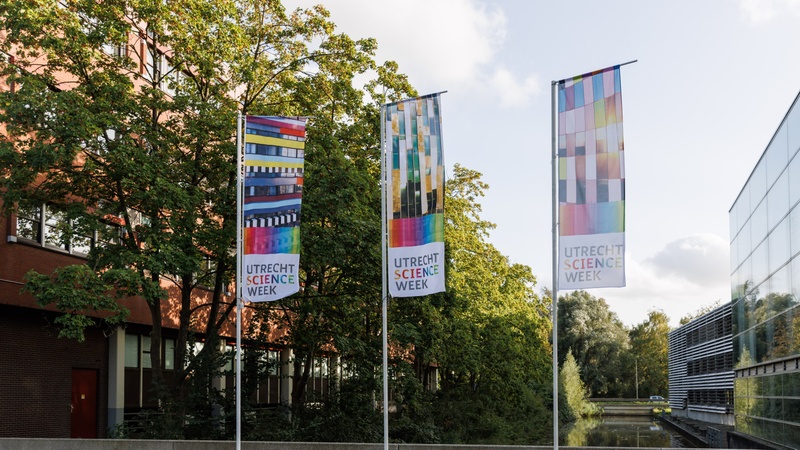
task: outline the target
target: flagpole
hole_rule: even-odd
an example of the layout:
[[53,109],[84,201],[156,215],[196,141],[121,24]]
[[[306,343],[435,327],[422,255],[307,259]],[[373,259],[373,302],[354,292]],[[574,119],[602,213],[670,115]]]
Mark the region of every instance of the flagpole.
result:
[[387,244],[386,240],[387,224],[386,185],[387,181],[386,172],[386,141],[385,137],[386,129],[386,110],[384,106],[381,107],[381,180],[382,184],[381,197],[381,224],[382,276],[382,361],[383,393],[383,420],[384,442],[384,450],[388,450],[389,435],[388,414],[388,355],[387,317],[388,311],[387,280]]
[[242,241],[243,237],[242,224],[243,219],[242,214],[242,210],[243,206],[242,201],[243,192],[242,187],[243,178],[242,169],[242,120],[242,115],[240,111],[237,116],[237,136],[236,159],[237,181],[236,189],[237,213],[237,238],[236,289],[236,354],[235,373],[236,377],[235,386],[236,420],[236,450],[241,450],[241,344],[242,300]]
[[558,81],[551,81],[551,137],[552,157],[551,162],[552,180],[552,298],[551,316],[552,326],[552,351],[553,389],[553,445],[554,450],[558,449],[559,412],[558,407],[558,374],[558,329],[557,324],[558,294],[558,170],[557,135],[557,109],[556,104]]

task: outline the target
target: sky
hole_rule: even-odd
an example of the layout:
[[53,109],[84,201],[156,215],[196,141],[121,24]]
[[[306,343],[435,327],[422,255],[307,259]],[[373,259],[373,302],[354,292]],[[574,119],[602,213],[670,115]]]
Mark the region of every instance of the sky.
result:
[[537,279],[537,292],[552,288],[551,82],[634,60],[621,68],[624,121],[626,195],[626,287],[588,290],[594,296],[604,298],[611,309],[627,327],[646,321],[650,310],[666,312],[672,326],[703,307],[730,301],[729,210],[800,89],[800,0],[673,0],[666,2],[631,0],[400,0],[283,0],[287,9],[321,4],[328,9],[337,31],[355,38],[377,38],[376,61],[394,60],[421,95],[443,91],[442,112],[445,160],[448,167],[458,164],[480,172],[489,188],[481,200],[482,218],[496,224],[489,241],[513,262],[528,265]]

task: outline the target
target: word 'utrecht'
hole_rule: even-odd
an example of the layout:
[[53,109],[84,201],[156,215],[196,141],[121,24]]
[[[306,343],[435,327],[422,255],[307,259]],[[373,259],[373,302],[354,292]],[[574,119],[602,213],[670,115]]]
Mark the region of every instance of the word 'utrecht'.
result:
[[562,250],[565,257],[570,258],[604,256],[611,256],[622,255],[624,251],[624,245],[620,244],[615,244],[611,245],[583,246],[564,247]]
[[431,253],[431,254],[414,257],[398,257],[394,258],[394,267],[398,268],[413,267],[419,267],[431,265],[438,263],[438,253]]
[[270,264],[250,264],[246,265],[247,274],[259,274],[282,273],[293,273],[294,271],[295,264],[272,263]]

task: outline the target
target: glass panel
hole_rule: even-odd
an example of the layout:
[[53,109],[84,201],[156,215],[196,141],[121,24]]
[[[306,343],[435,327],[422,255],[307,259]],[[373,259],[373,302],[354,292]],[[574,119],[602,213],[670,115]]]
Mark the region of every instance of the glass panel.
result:
[[800,399],[784,399],[784,415],[783,420],[796,423],[800,423]]
[[768,195],[768,205],[767,209],[768,215],[768,226],[770,230],[785,217],[789,210],[789,199],[788,176],[785,172],[773,186]]
[[793,205],[800,201],[800,157],[795,157],[790,163],[787,171],[789,179],[789,189],[790,205]]
[[131,334],[126,334],[125,339],[125,367],[132,367],[134,368],[139,367],[139,336]]
[[767,189],[766,182],[765,160],[762,158],[757,165],[748,181],[748,183],[750,190],[750,197],[751,207],[754,207],[759,204],[764,197]]
[[[793,296],[794,306],[791,310],[786,313],[787,319],[791,329],[792,349],[792,354],[800,354],[800,307],[798,307],[798,297]],[[791,394],[795,396],[800,396],[800,394]]]
[[76,233],[72,236],[70,244],[70,249],[73,254],[77,254],[88,255],[88,254],[92,247],[93,238],[92,235],[81,234],[89,231],[88,227],[81,225],[85,223],[80,219],[78,219],[73,222],[74,226],[73,228]]
[[[744,298],[739,298],[733,301],[731,306],[732,310],[732,335],[736,336],[745,329],[744,324]],[[737,356],[740,350],[737,344],[737,339],[734,338],[734,354]]]
[[751,207],[750,196],[750,190],[749,185],[745,185],[736,201],[736,205],[737,223],[740,228],[746,223],[749,218],[752,211]]
[[768,238],[769,254],[769,272],[773,272],[785,264],[790,258],[790,245],[789,222],[788,217],[787,220],[782,221],[770,234]]
[[759,284],[767,277],[769,265],[767,243],[765,241],[755,249],[751,257],[753,279],[754,283]]
[[[767,356],[767,336],[768,334],[767,323],[760,321],[764,319],[766,313],[766,308],[764,307],[765,301],[762,299],[755,311],[755,318],[758,322],[753,330],[755,342],[755,348],[750,350],[752,351],[756,362],[760,363],[765,361]],[[764,379],[758,378],[759,381]]]
[[730,245],[730,251],[729,270],[733,271],[739,266],[738,251],[738,237],[732,241]]
[[786,121],[787,127],[788,147],[790,156],[795,154],[800,146],[800,105],[795,104],[787,116]]
[[280,363],[280,357],[279,352],[270,350],[267,354],[269,366],[268,367],[268,372],[270,376],[277,376]]
[[740,262],[745,260],[750,254],[752,250],[753,246],[753,241],[751,235],[751,225],[749,220],[742,229],[737,237],[737,253],[738,257],[741,261]]
[[794,255],[798,254],[800,251],[800,206],[793,209],[790,215],[790,230],[791,250],[791,254]]
[[40,242],[40,230],[42,209],[38,207],[20,207],[17,213],[17,237],[28,239]]
[[775,295],[793,297],[791,290],[790,276],[791,274],[791,264],[786,265],[772,275],[769,280],[769,284],[770,294]]
[[[770,351],[769,356],[770,359],[783,358],[791,355],[792,343],[792,338],[790,316],[784,313],[779,315],[772,320],[771,327],[772,336],[769,342]],[[785,311],[792,303],[791,296],[785,294],[781,296],[777,294],[769,300],[774,311]],[[781,395],[780,391],[773,395]]]
[[783,395],[787,397],[800,397],[800,373],[797,372],[783,375]]
[[766,209],[767,202],[763,201],[757,208],[750,220],[751,230],[751,237],[754,244],[758,243],[766,237],[768,230],[767,207]]
[[173,370],[175,367],[175,339],[165,339],[164,365],[164,369],[169,370]]
[[61,211],[56,210],[48,206],[45,209],[45,225],[44,244],[49,246],[66,249],[67,248],[66,244],[68,239],[65,232],[69,225],[66,219],[66,215]]
[[774,136],[766,152],[767,186],[771,186],[772,184],[784,170],[788,161],[787,129],[784,123],[779,129]]
[[142,367],[148,369],[152,369],[151,352],[150,353],[151,338],[148,336],[142,336],[141,343],[141,359]]
[[754,287],[753,282],[753,276],[751,268],[752,266],[750,257],[744,261],[744,262],[737,270],[738,279],[737,280],[737,288],[741,291],[743,295],[747,295],[752,288]]

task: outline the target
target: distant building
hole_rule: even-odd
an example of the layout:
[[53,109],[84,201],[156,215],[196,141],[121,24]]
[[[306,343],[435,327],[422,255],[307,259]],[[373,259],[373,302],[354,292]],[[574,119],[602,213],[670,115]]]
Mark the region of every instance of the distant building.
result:
[[669,382],[669,401],[673,416],[681,417],[726,425],[733,425],[734,386],[731,305],[728,303],[670,332],[668,338],[669,343],[668,360]]
[[800,310],[798,300],[800,292],[800,222],[800,157],[796,154],[800,146],[800,106],[796,97],[793,103],[730,210],[732,311],[734,363],[735,371],[734,386],[735,424],[737,433],[744,433],[765,441],[800,449]]

